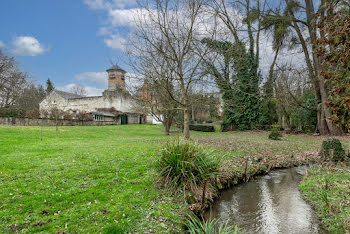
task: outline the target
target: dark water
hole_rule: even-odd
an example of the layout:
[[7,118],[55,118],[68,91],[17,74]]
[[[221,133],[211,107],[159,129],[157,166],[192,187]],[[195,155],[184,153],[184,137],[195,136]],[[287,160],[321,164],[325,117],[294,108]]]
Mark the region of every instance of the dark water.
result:
[[233,188],[223,192],[221,197],[205,215],[205,219],[211,216],[225,222],[227,221],[232,225],[237,224],[246,233],[267,233],[271,234],[276,233],[326,233],[320,226],[316,215],[312,209],[301,197],[298,186],[307,168],[304,166],[294,168],[277,170],[272,172],[267,175],[259,177],[250,182],[236,186]]

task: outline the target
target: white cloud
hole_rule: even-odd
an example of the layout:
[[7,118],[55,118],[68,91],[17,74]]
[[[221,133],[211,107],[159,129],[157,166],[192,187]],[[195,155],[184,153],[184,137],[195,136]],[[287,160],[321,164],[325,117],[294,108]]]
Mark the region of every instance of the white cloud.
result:
[[74,79],[82,81],[83,80],[91,81],[91,82],[103,84],[107,84],[108,79],[108,75],[107,72],[85,72],[83,73],[77,74],[74,78]]
[[38,40],[36,38],[28,36],[19,36],[14,40],[13,44],[15,48],[12,51],[14,54],[22,56],[36,56],[41,54],[45,52],[47,49],[42,46]]
[[[89,86],[85,86],[79,85],[82,87],[86,90],[87,96],[100,96],[104,90]],[[66,92],[70,92],[72,88],[76,86],[77,84],[72,83],[64,86],[60,86],[56,88],[59,90],[66,91]]]
[[110,23],[114,26],[127,26],[131,27],[135,26],[135,17],[138,16],[143,12],[146,10],[136,8],[134,9],[121,9],[109,10],[108,12]]
[[6,47],[5,46],[5,45],[1,40],[0,42],[0,48]]
[[127,40],[124,38],[118,35],[112,35],[108,38],[104,39],[105,44],[109,47],[113,49],[118,49],[124,51],[125,51],[126,47]]
[[110,0],[112,1],[104,0],[84,0],[84,3],[88,5],[89,7],[89,8],[97,10],[104,9],[109,9],[117,7],[118,8],[123,8],[136,5],[136,0]]
[[88,5],[89,7],[90,8],[95,10],[100,9],[105,9],[110,7],[110,5],[108,3],[103,0],[84,0],[84,3]]
[[101,96],[103,91],[105,90],[103,89],[99,89],[94,87],[88,86],[82,86],[84,87],[86,91],[88,96]]
[[109,35],[111,32],[111,30],[107,27],[101,27],[98,32],[97,35],[106,36],[104,35]]

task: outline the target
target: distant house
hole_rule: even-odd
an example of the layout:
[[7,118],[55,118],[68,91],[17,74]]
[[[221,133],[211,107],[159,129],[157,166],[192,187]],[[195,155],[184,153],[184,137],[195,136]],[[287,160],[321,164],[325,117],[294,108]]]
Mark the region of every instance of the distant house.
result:
[[94,121],[113,121],[117,124],[139,124],[152,122],[152,118],[145,113],[135,113],[134,108],[136,100],[125,88],[125,70],[114,64],[111,68],[107,69],[108,77],[108,88],[103,92],[102,96],[89,96],[87,97],[58,90],[52,90],[47,96],[39,105],[41,113],[48,112],[54,110],[58,110],[74,117],[71,118],[76,118],[82,113],[88,113]]

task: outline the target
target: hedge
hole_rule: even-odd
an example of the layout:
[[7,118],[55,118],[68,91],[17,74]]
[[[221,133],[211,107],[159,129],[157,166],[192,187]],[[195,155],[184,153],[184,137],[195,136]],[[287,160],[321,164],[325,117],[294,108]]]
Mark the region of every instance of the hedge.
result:
[[207,132],[215,132],[215,130],[214,126],[210,125],[191,125],[189,126],[190,130],[196,131]]

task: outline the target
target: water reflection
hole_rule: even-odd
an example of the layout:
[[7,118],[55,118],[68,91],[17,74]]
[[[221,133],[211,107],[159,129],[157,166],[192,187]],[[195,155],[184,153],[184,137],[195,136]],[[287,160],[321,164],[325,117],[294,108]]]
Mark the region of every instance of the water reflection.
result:
[[[236,224],[240,227],[247,233],[317,233],[327,233],[319,226],[317,218],[310,206],[302,199],[298,187],[301,179],[301,175],[305,173],[307,167],[304,166],[288,169],[277,170],[266,175],[258,178],[253,181],[237,186],[224,192],[221,197],[214,205],[211,210],[211,216],[228,222],[233,225]],[[210,210],[204,215],[207,219],[210,215]]]

